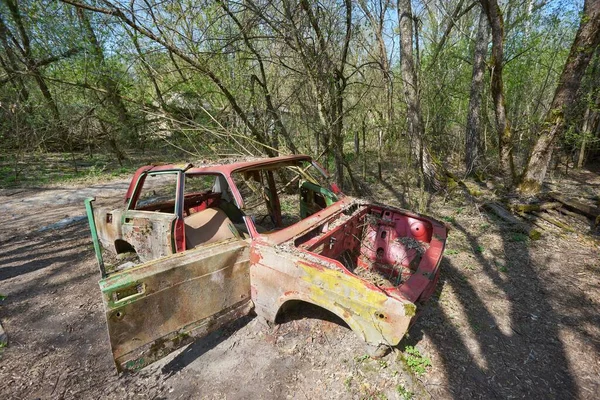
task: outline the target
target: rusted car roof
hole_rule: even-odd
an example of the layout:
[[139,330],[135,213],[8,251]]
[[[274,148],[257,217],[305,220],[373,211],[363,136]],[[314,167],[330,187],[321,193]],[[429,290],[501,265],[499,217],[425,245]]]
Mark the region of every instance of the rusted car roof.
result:
[[282,162],[303,161],[311,161],[311,157],[307,155],[286,155],[265,159],[265,158],[249,161],[233,162],[235,163],[214,164],[195,166],[191,164],[177,164],[149,165],[140,167],[135,172],[125,196],[126,201],[130,198],[140,175],[150,171],[154,172],[184,169],[190,174],[199,173],[220,173],[227,176],[234,172],[255,167],[261,167],[272,164],[274,165]]

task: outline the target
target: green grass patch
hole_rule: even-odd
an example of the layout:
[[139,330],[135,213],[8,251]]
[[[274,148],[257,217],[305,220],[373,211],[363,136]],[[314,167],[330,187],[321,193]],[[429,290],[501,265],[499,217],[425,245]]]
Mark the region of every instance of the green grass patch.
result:
[[452,216],[444,216],[440,217],[445,221],[451,223],[455,223],[455,218]]

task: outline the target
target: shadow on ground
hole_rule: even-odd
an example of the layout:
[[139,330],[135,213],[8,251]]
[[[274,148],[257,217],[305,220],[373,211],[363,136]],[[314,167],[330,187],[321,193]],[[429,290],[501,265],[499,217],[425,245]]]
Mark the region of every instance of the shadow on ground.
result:
[[247,315],[216,331],[202,338],[196,340],[187,347],[170,361],[160,369],[163,374],[171,375],[180,371],[193,362],[208,351],[229,338],[234,333],[245,326],[255,317],[251,315]]
[[[487,249],[481,238],[455,221],[453,227],[466,238],[467,248],[461,249],[470,257],[455,258],[445,257],[441,265],[442,273],[441,283],[435,296],[402,345],[415,345],[425,336],[430,340],[440,357],[447,382],[447,395],[456,399],[471,398],[575,398],[586,397],[598,390],[598,386],[589,386],[585,376],[577,381],[572,363],[573,352],[580,350],[565,337],[564,328],[575,330],[600,352],[598,331],[590,332],[580,327],[591,322],[600,323],[598,313],[586,294],[564,280],[565,271],[555,273],[549,265],[556,265],[557,260],[546,257],[546,244],[551,238],[538,242],[525,240],[493,219],[487,219],[497,226],[488,228],[497,230],[502,242],[496,249]],[[581,392],[581,384],[586,385],[586,393]]]

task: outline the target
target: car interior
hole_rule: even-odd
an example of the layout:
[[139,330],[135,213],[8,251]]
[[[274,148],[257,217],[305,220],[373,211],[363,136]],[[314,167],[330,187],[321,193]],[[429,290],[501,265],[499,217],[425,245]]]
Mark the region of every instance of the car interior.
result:
[[[243,216],[249,216],[258,233],[269,233],[289,226],[318,210],[326,207],[328,203],[326,196],[334,196],[331,192],[321,187],[318,180],[314,178],[315,172],[312,164],[288,163],[237,171],[232,176],[243,199],[243,210],[238,207],[226,179],[223,175],[214,173],[186,173],[183,194],[184,198],[182,214],[184,218],[186,241],[186,250],[201,245],[232,238],[249,238],[249,231]],[[172,172],[148,173],[138,200],[134,206],[135,210],[154,211],[164,213],[175,213],[175,196],[177,189],[177,172]]]

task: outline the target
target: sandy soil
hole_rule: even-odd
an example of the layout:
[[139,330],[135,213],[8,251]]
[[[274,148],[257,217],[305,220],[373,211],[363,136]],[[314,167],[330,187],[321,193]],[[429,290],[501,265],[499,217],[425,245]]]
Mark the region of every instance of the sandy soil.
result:
[[[0,303],[0,319],[9,336],[10,346],[0,350],[0,398],[14,399],[57,398],[208,398],[247,399],[315,398],[400,399],[409,391],[417,398],[600,398],[600,242],[585,224],[579,224],[577,233],[568,233],[548,226],[540,241],[528,241],[459,196],[439,197],[431,203],[432,214],[450,220],[452,226],[438,291],[400,347],[379,361],[370,359],[362,342],[340,320],[313,309],[291,310],[280,324],[268,328],[251,315],[181,350],[135,374],[117,375],[112,362],[98,285],[99,276],[85,220],[57,229],[40,230],[64,219],[84,215],[83,198],[97,195],[99,204],[118,204],[127,186],[124,180],[88,187],[0,190],[0,293],[7,298]],[[414,346],[432,362],[424,375],[416,375],[399,356],[406,346]],[[372,192],[380,201],[402,205],[404,200],[391,177]],[[600,195],[600,178],[590,172],[558,185],[579,185]]]

